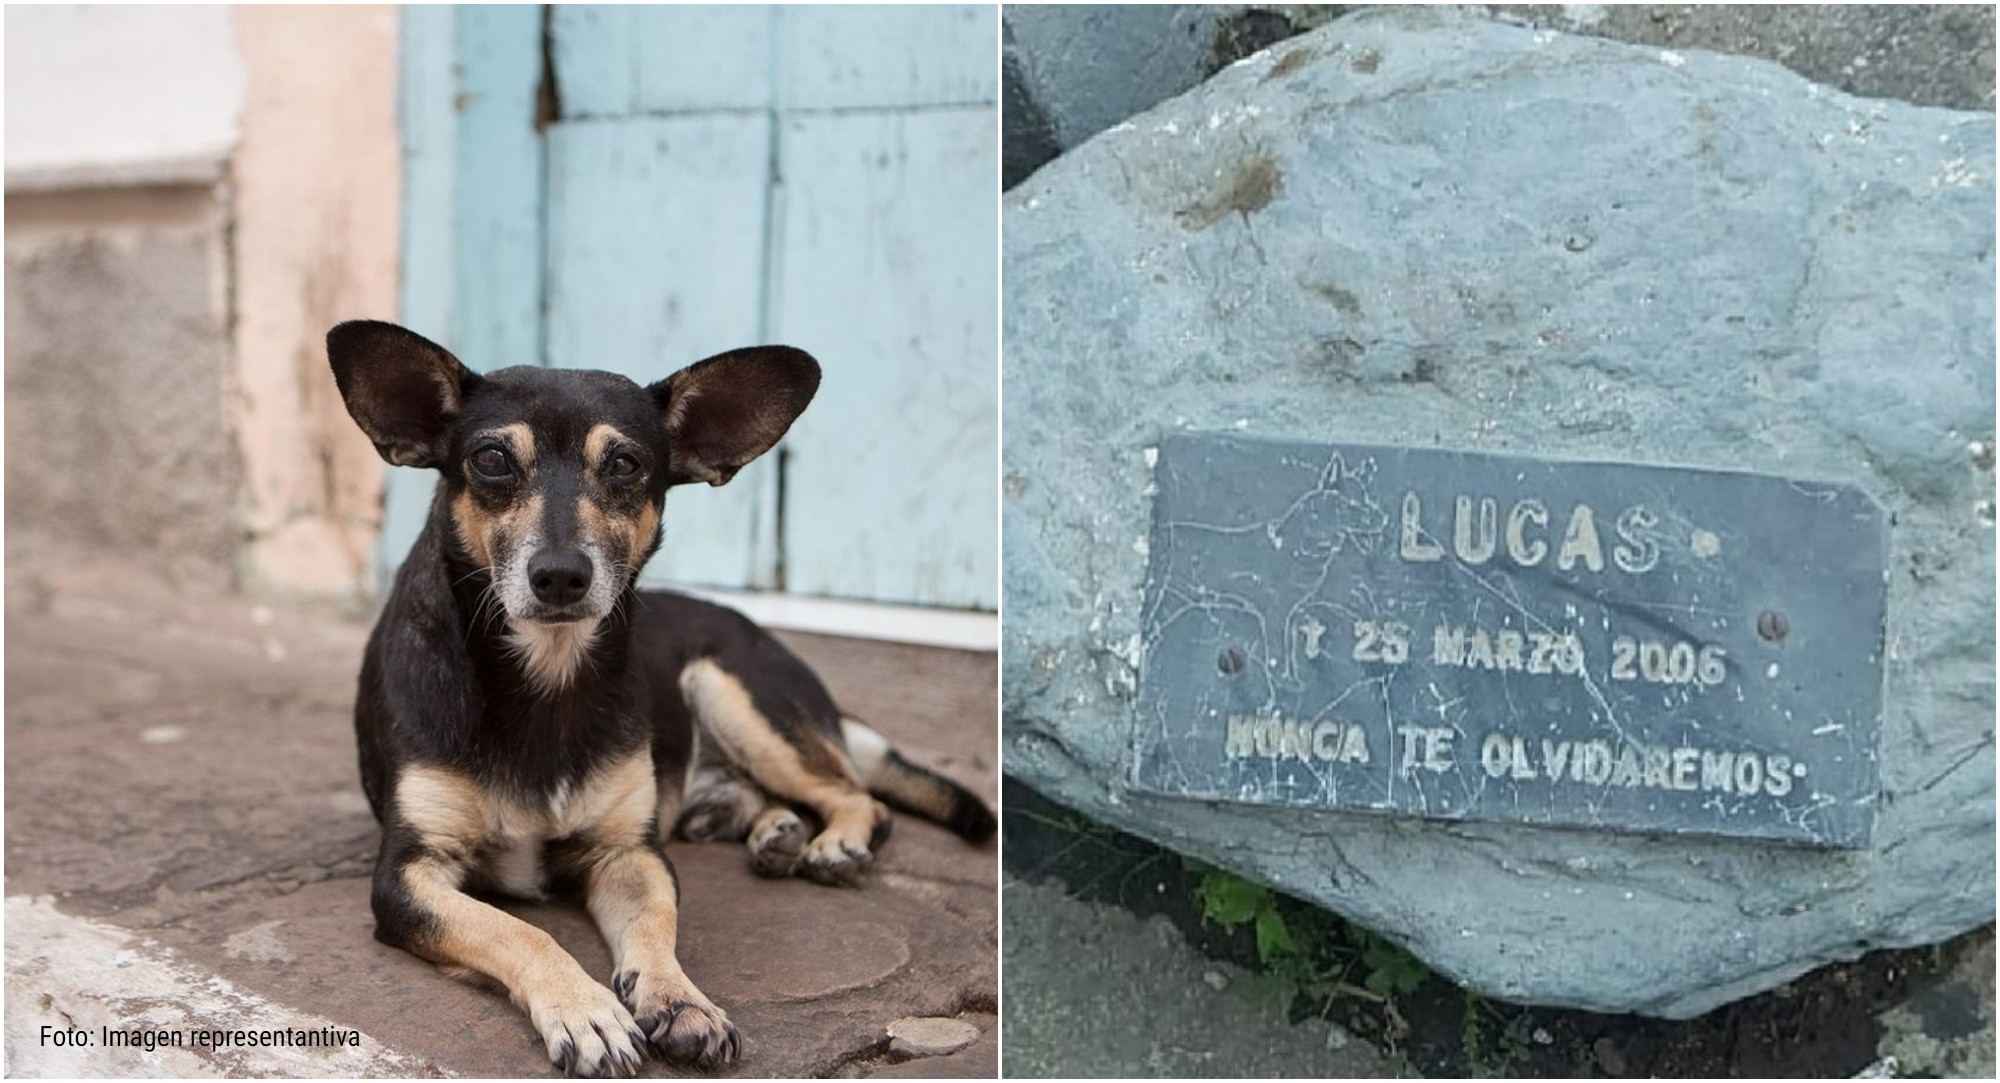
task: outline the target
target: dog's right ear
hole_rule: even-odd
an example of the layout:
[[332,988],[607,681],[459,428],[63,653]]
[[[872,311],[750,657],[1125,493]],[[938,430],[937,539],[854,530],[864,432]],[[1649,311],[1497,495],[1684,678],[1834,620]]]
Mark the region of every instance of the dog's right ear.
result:
[[429,468],[442,466],[448,454],[450,428],[478,378],[442,347],[398,325],[378,321],[358,320],[337,324],[327,334],[327,351],[337,386],[351,415],[385,460],[394,465]]

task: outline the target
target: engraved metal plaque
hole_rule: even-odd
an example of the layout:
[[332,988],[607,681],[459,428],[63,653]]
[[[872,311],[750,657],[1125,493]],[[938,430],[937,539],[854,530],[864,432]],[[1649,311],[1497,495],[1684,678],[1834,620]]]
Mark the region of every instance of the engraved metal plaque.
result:
[[1750,474],[1397,448],[1272,442],[1224,435],[1174,434],[1157,450],[1132,781],[1138,789],[1175,797],[1624,831],[1717,834],[1839,849],[1867,846],[1876,813],[1887,532],[1884,511],[1857,487]]

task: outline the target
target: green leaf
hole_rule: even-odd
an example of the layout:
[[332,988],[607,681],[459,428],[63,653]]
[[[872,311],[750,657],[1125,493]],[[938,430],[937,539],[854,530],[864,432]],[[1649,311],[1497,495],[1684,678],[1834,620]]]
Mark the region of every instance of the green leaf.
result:
[[1199,891],[1203,917],[1227,928],[1233,928],[1253,920],[1271,904],[1268,889],[1219,870],[1211,870],[1203,876]]
[[1278,960],[1289,958],[1297,954],[1297,944],[1282,915],[1275,907],[1268,906],[1256,914],[1255,923],[1256,943],[1259,960],[1268,966]]
[[1371,969],[1364,979],[1363,986],[1370,992],[1380,996],[1386,996],[1390,995],[1391,978],[1387,971],[1379,969]]
[[1363,986],[1378,995],[1387,996],[1393,994],[1404,995],[1414,992],[1428,976],[1428,970],[1410,954],[1389,941],[1371,937],[1363,955],[1363,963],[1369,972]]

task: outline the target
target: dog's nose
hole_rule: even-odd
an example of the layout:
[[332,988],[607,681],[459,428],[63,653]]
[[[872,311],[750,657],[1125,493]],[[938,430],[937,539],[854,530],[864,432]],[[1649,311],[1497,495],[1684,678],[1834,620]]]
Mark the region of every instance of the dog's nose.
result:
[[592,563],[586,554],[575,550],[544,550],[530,561],[528,571],[534,595],[543,603],[555,606],[565,606],[580,600],[590,588],[593,575]]

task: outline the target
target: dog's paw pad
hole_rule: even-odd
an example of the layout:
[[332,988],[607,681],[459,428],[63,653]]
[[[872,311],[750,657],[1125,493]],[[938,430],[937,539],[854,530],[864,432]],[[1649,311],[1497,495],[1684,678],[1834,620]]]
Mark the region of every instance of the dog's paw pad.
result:
[[628,1077],[636,1073],[642,1063],[646,1044],[630,1014],[610,991],[592,983],[588,988],[595,992],[580,992],[531,1011],[533,1021],[543,1038],[552,1063],[570,1077]]
[[768,819],[753,832],[748,841],[753,870],[763,876],[780,878],[792,875],[796,870],[806,847],[806,828],[795,814],[787,812]]
[[638,1020],[639,1027],[644,1030],[653,1048],[668,1059],[706,1069],[732,1063],[740,1056],[741,1040],[736,1027],[718,1008],[677,1001],[665,1009]]
[[872,853],[865,846],[838,842],[823,834],[809,846],[799,865],[799,871],[816,882],[834,886],[855,886],[859,881],[863,870],[872,860]]
[[626,1078],[635,1075],[643,1063],[642,1050],[646,1048],[644,1037],[636,1031],[607,1030],[594,1025],[581,1035],[566,1033],[549,1046],[551,1062],[568,1076],[580,1078]]
[[620,971],[612,983],[635,1019],[645,1046],[667,1059],[706,1068],[733,1063],[740,1054],[741,1038],[724,1011],[713,1004],[674,970],[654,970],[639,968]]

